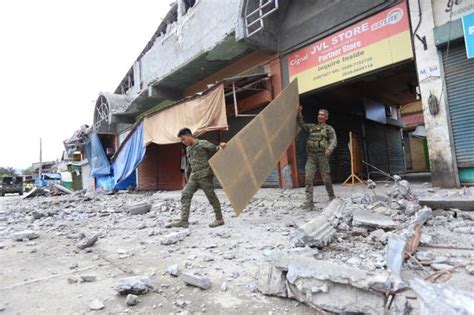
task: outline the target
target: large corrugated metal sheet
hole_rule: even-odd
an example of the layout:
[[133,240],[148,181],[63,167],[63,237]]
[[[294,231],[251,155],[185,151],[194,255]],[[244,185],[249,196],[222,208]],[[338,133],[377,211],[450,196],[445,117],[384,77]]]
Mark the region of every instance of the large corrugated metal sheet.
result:
[[256,117],[228,142],[226,149],[220,151],[211,158],[210,164],[215,174],[227,195],[234,209],[239,213],[245,208],[250,200],[266,180],[276,165],[281,156],[294,140],[298,129],[296,119],[299,103],[299,98],[296,80],[291,83]]
[[448,54],[445,48],[443,54],[444,70],[447,90],[448,102],[453,137],[456,156],[458,167],[474,167],[474,59],[467,59],[464,43],[460,43],[455,45],[451,44]]

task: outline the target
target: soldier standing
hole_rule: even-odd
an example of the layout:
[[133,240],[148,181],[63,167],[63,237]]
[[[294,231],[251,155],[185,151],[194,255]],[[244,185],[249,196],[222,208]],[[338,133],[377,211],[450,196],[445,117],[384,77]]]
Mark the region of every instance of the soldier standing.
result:
[[307,154],[307,161],[305,167],[305,188],[306,200],[304,206],[307,210],[312,210],[314,206],[313,193],[313,182],[315,174],[319,168],[320,173],[330,200],[335,198],[334,192],[330,176],[330,170],[329,159],[337,145],[337,139],[335,131],[330,125],[326,124],[329,114],[326,109],[320,109],[317,116],[318,124],[308,124],[304,123],[302,113],[302,107],[300,107],[297,119],[300,128],[309,134],[306,146]]
[[209,226],[213,228],[219,226],[224,225],[224,221],[222,215],[220,203],[215,193],[212,180],[214,175],[208,162],[211,156],[219,150],[224,148],[226,144],[222,142],[218,147],[208,141],[196,139],[192,134],[191,130],[185,127],[179,131],[178,136],[186,147],[186,155],[187,159],[185,175],[188,181],[182,193],[181,200],[181,219],[178,221],[167,226],[168,227],[182,227],[187,228],[189,225],[189,214],[192,197],[199,188],[203,190],[214,210],[216,219]]

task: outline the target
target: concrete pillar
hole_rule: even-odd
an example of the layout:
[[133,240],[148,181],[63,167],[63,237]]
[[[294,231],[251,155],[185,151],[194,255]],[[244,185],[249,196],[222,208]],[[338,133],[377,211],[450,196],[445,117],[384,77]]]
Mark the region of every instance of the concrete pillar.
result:
[[[446,188],[459,186],[459,182],[454,151],[454,144],[450,133],[449,118],[449,113],[446,102],[446,91],[443,87],[442,72],[442,66],[440,57],[440,53],[435,45],[433,30],[435,26],[434,19],[434,13],[432,5],[432,0],[420,0],[421,5],[422,21],[416,33],[421,37],[426,36],[427,50],[425,50],[421,41],[414,37],[415,52],[417,69],[420,81],[420,91],[428,143],[432,180],[433,185]],[[409,5],[412,27],[414,31],[420,22],[418,2],[417,0],[410,0]],[[431,94],[437,97],[441,106],[438,114],[432,115],[429,110],[428,100]],[[429,77],[422,75],[422,73],[432,73]]]

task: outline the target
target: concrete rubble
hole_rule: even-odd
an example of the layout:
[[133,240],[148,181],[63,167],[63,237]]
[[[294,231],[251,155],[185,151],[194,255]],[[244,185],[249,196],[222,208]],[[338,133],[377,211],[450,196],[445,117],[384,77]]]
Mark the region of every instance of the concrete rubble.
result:
[[[165,229],[166,225],[180,217],[180,192],[160,192],[154,193],[120,192],[113,195],[97,192],[80,192],[52,197],[21,198],[16,196],[0,199],[0,255],[1,301],[8,312],[29,314],[66,312],[77,313],[88,312],[91,301],[96,300],[94,307],[112,313],[197,313],[312,314],[315,310],[323,312],[357,312],[379,314],[419,314],[423,299],[413,292],[412,280],[434,275],[430,280],[449,290],[472,291],[474,268],[474,240],[471,233],[474,223],[472,212],[455,209],[432,209],[419,205],[423,196],[454,194],[457,190],[446,192],[426,185],[412,184],[399,179],[391,184],[376,183],[350,188],[336,186],[336,193],[340,198],[328,203],[323,186],[315,186],[316,207],[323,210],[306,211],[300,207],[304,200],[304,190],[261,189],[240,217],[233,217],[234,212],[221,190],[217,190],[227,224],[220,229],[210,229],[207,225],[213,218],[213,213],[203,193],[198,192],[191,206],[190,229]],[[30,299],[28,305],[16,301]],[[30,238],[35,232],[40,238]]]
[[166,235],[162,237],[161,244],[163,245],[172,245],[184,240],[185,238],[191,234],[189,230],[184,230],[186,231],[174,232]]
[[152,208],[151,204],[150,204],[146,202],[141,202],[129,206],[128,209],[128,213],[131,215],[142,215],[148,213],[151,209]]
[[129,294],[140,295],[145,294],[154,289],[151,281],[148,277],[144,276],[133,276],[131,277],[123,278],[119,280],[116,284],[114,288],[120,295],[125,295]]
[[439,284],[432,284],[420,279],[415,279],[410,282],[410,286],[416,294],[421,303],[420,304],[420,315],[434,315],[457,314],[474,314],[474,294],[471,292],[465,292],[446,287]]

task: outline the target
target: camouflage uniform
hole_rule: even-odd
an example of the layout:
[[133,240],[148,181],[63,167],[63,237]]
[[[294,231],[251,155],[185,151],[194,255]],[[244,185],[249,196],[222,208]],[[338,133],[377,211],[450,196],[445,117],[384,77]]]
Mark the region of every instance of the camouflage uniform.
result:
[[307,153],[307,160],[305,168],[305,187],[306,201],[305,205],[309,208],[313,208],[313,182],[315,173],[319,170],[327,192],[330,199],[335,198],[334,192],[330,176],[330,171],[329,158],[325,154],[325,150],[328,149],[333,152],[337,145],[337,139],[335,131],[330,125],[324,124],[308,124],[304,123],[302,115],[298,114],[298,123],[301,129],[309,134],[306,147]]
[[222,220],[222,216],[220,203],[214,191],[213,182],[213,174],[208,161],[211,156],[218,151],[218,147],[205,140],[200,140],[196,139],[196,142],[186,148],[187,163],[186,166],[186,177],[188,181],[182,193],[181,202],[182,206],[181,211],[181,222],[188,222],[191,202],[194,193],[200,188],[203,190],[214,210],[216,216],[216,220]]

